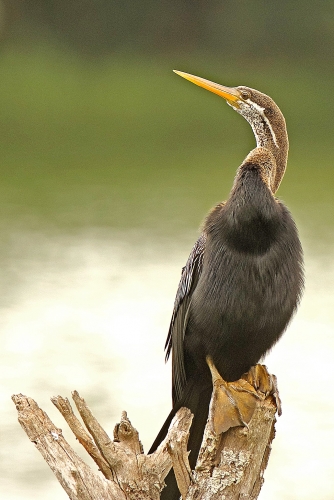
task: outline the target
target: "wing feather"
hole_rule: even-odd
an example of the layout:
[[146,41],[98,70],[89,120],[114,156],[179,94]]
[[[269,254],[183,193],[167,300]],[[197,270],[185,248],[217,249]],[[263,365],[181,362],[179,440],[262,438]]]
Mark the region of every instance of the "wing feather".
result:
[[196,287],[202,271],[206,239],[206,235],[203,232],[196,242],[190,254],[187,262],[185,266],[182,270],[181,277],[176,295],[172,317],[165,346],[166,352],[166,361],[172,351],[172,371],[173,401],[175,403],[180,398],[186,382],[186,375],[185,370],[183,344],[188,318],[189,309],[193,292]]

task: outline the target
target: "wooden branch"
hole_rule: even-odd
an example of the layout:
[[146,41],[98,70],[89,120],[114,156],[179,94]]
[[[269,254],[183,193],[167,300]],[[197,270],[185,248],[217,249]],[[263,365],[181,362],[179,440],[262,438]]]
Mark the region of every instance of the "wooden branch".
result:
[[101,454],[90,435],[86,431],[79,420],[74,414],[70,403],[68,399],[58,396],[50,398],[53,403],[62,414],[75,436],[93,459],[103,474],[105,478],[111,480],[112,478],[112,473],[107,463]]
[[[270,455],[271,443],[275,434],[274,425],[277,408],[280,404],[275,378],[267,374],[264,366],[258,365],[239,385],[227,383],[215,375],[213,396],[210,405],[209,417],[195,471],[191,471],[188,459],[187,445],[192,418],[191,412],[186,408],[181,408],[175,416],[165,439],[151,456],[144,454],[137,430],[133,426],[124,411],[120,423],[115,426],[112,440],[96,419],[84,400],[74,390],[72,397],[84,423],[85,428],[75,415],[68,399],[60,396],[51,399],[54,404],[62,414],[75,436],[94,460],[102,474],[93,471],[71,448],[58,429],[32,399],[21,394],[11,396],[17,408],[19,423],[47,462],[71,500],[159,500],[165,477],[173,465],[182,500],[217,499],[234,500],[241,499],[254,500],[258,497],[263,481],[263,475]],[[215,432],[217,409],[226,396],[239,392],[246,393],[247,412],[238,413],[237,419],[230,413],[227,420],[230,428],[221,434]],[[220,424],[225,428],[227,424],[219,419]]]
[[[195,470],[191,476],[181,478],[176,474],[176,478],[183,500],[196,500],[200,499],[221,500],[237,500],[241,499],[256,500],[259,494],[264,481],[263,477],[269,458],[272,441],[275,435],[275,415],[278,408],[281,412],[281,406],[275,376],[269,375],[264,365],[256,365],[242,381],[241,390],[245,389],[244,382],[248,385],[248,381],[252,381],[251,394],[255,394],[251,411],[252,415],[248,425],[242,426],[238,423],[231,423],[231,427],[220,435],[214,431],[215,415],[217,411],[215,406],[219,398],[220,383],[224,383],[224,392],[226,383],[221,378],[214,381],[214,389],[210,405],[209,416]],[[184,469],[189,470],[189,464],[187,454],[172,455],[174,470]]]
[[31,441],[33,442],[54,473],[71,500],[126,500],[125,494],[121,492],[114,482],[108,481],[94,473],[72,449],[62,435],[62,430],[56,427],[51,421],[45,412],[38,407],[34,400],[21,394],[12,396],[12,398],[18,411],[18,418],[19,422]]
[[164,486],[164,479],[172,466],[172,460],[168,451],[177,436],[188,435],[192,419],[190,411],[186,408],[180,409],[175,416],[165,439],[152,455],[144,455],[137,431],[133,427],[125,412],[122,413],[121,422],[115,426],[113,441],[110,438],[95,418],[83,399],[74,391],[73,398],[83,420],[93,439],[89,435],[75,415],[68,400],[61,397],[52,398],[53,402],[65,418],[75,435],[95,461],[105,477],[92,471],[85,463],[71,448],[63,436],[62,431],[55,426],[44,411],[40,409],[34,400],[21,394],[12,396],[18,412],[18,420],[29,438],[35,445],[54,473],[71,500],[159,500],[161,491]]
[[194,480],[189,489],[185,500],[194,500],[200,498],[210,498],[210,500],[232,500],[243,498],[250,500],[255,500],[258,496],[263,483],[263,476],[269,457],[271,446],[275,433],[274,428],[276,408],[273,400],[265,400],[258,404],[248,428],[244,427],[235,427],[218,437],[211,429],[209,424],[206,428],[202,446],[194,474]]

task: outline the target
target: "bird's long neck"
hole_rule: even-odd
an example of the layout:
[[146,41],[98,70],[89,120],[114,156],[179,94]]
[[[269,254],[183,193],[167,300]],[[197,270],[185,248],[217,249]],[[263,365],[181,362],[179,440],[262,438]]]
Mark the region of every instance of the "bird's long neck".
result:
[[220,228],[229,242],[234,248],[251,253],[261,253],[269,247],[276,233],[277,227],[277,214],[278,206],[271,189],[272,179],[275,179],[276,170],[275,159],[266,147],[259,147],[252,150],[238,169],[232,190],[224,208],[225,215],[221,221],[222,225]]
[[268,202],[270,207],[276,203],[271,187],[276,177],[276,162],[272,153],[266,147],[257,147],[249,153],[238,169],[236,175],[232,189],[229,198],[226,203],[226,206],[231,206],[235,215],[240,211],[251,212],[253,207],[256,212],[265,212],[267,208]]
[[257,147],[267,149],[274,157],[276,165],[276,170],[275,177],[272,181],[272,191],[274,194],[277,190],[284,175],[287,165],[288,151],[289,145],[287,132],[284,118],[281,116],[281,122],[275,132],[268,119],[264,118],[250,122],[256,139]]
[[213,247],[217,249],[217,255],[220,255],[221,244],[224,240],[228,246],[240,252],[245,252],[249,254],[261,254],[269,248],[276,236],[278,229],[278,215],[279,207],[270,186],[276,173],[276,164],[275,159],[268,149],[263,147],[259,147],[252,150],[238,169],[230,195],[226,202],[217,206],[209,215],[204,225],[204,230],[211,240]]

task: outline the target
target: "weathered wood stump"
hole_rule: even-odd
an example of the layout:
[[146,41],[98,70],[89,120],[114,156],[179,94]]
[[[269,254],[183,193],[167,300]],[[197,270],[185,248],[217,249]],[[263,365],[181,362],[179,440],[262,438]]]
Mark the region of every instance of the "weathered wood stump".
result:
[[99,471],[94,472],[72,449],[62,435],[62,431],[53,424],[47,415],[34,400],[21,394],[12,396],[18,412],[18,420],[29,438],[35,445],[54,473],[71,500],[158,500],[164,485],[164,479],[173,465],[181,495],[183,500],[213,499],[243,499],[252,500],[257,498],[263,483],[263,474],[267,464],[273,439],[276,408],[276,400],[271,393],[263,393],[257,388],[253,415],[248,425],[232,427],[221,434],[216,434],[213,427],[214,396],[210,406],[210,413],[196,467],[194,471],[190,470],[188,459],[187,445],[192,418],[191,412],[186,408],[181,408],[175,416],[165,439],[153,454],[145,456],[137,431],[132,425],[125,412],[122,413],[121,420],[115,427],[112,440],[98,422],[85,402],[76,391],[71,394],[84,424],[75,416],[69,400],[60,396],[53,397],[52,401],[61,413],[76,437],[96,463]]

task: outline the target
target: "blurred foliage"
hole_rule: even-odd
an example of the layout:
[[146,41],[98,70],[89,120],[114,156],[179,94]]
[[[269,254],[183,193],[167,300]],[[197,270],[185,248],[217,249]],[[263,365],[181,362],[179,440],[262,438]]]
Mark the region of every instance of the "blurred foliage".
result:
[[0,58],[0,110],[1,181],[0,191],[1,225],[9,227],[73,230],[89,226],[142,227],[157,234],[197,227],[201,218],[213,204],[227,196],[236,168],[255,143],[249,125],[215,96],[185,82],[171,72],[174,67],[229,85],[247,84],[271,95],[280,106],[287,120],[291,146],[289,167],[279,194],[291,207],[307,233],[324,241],[330,234],[334,216],[332,197],[334,179],[332,154],[333,106],[329,91],[333,86],[334,72],[326,61],[333,49],[334,4],[330,2],[245,2],[190,2],[145,2],[75,1],[2,1],[3,22],[2,52]]
[[7,37],[16,36],[18,32],[25,32],[31,36],[38,34],[45,37],[53,36],[61,43],[73,48],[83,54],[95,56],[113,54],[117,51],[126,49],[132,51],[167,55],[176,52],[205,51],[218,56],[228,53],[232,57],[255,57],[268,58],[277,56],[298,59],[314,57],[331,60],[333,51],[334,3],[330,0],[315,1],[305,0],[281,0],[277,2],[265,0],[213,0],[209,2],[202,0],[195,2],[188,0],[143,0],[137,3],[130,0],[17,0],[2,0],[4,21],[3,31]]
[[[28,216],[47,217],[48,223],[62,226],[108,224],[120,227],[152,223],[156,226],[161,218],[174,224],[197,224],[200,215],[215,202],[227,195],[237,166],[255,143],[249,125],[216,97],[183,81],[171,72],[172,61],[155,61],[120,58],[92,67],[49,48],[22,54],[9,52],[1,59],[0,104],[0,139],[2,155],[2,181],[1,192],[2,214],[7,206],[7,217],[22,215],[26,225]],[[332,177],[331,150],[333,113],[326,101],[313,98],[318,78],[313,72],[300,74],[280,67],[272,68],[270,75],[265,74],[265,89],[260,87],[261,75],[233,67],[224,69],[224,83],[248,83],[267,91],[280,103],[288,121],[291,143],[290,166],[280,192],[290,197],[289,204],[313,203],[314,189],[321,189],[321,203],[331,200],[330,181]],[[324,75],[321,82],[325,89],[330,87],[332,80]],[[202,66],[216,68],[215,62],[205,59]],[[317,162],[317,172],[312,166]]]

